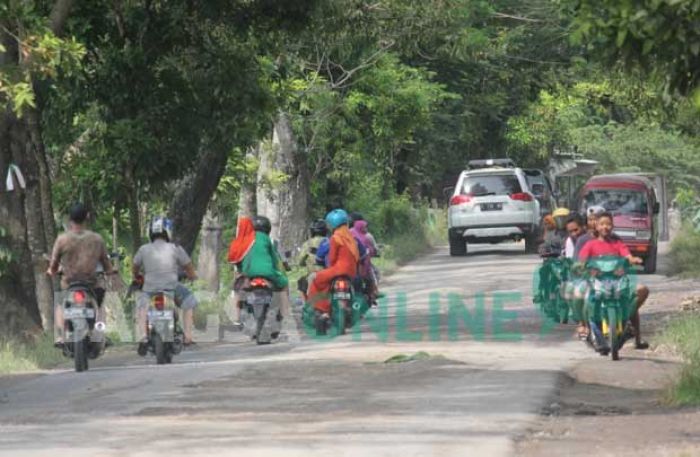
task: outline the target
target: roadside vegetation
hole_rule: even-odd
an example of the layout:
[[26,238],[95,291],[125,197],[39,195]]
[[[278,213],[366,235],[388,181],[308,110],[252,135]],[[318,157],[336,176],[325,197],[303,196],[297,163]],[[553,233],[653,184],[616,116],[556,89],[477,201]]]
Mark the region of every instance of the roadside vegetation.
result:
[[56,350],[53,346],[53,340],[49,334],[39,336],[35,341],[22,343],[15,340],[0,340],[0,375],[19,372],[27,372],[54,367],[65,360],[61,352]]
[[670,254],[671,260],[671,274],[691,277],[700,278],[700,233],[694,228],[692,224],[686,223],[681,230],[672,241]]
[[671,403],[679,405],[700,405],[700,314],[696,311],[692,313],[684,313],[673,319],[660,336],[659,341],[673,347],[683,358],[684,364],[678,379],[668,393],[668,398]]

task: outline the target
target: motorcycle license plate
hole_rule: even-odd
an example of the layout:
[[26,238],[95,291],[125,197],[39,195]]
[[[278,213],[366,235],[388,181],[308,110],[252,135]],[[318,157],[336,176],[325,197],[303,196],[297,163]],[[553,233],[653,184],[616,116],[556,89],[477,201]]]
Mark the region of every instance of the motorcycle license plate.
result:
[[344,300],[348,300],[352,298],[352,296],[350,292],[337,292],[333,293],[333,299]]
[[502,203],[484,203],[480,205],[482,211],[498,211],[502,210]]
[[73,307],[69,308],[64,308],[64,319],[76,319],[80,318],[91,319],[95,317],[95,310],[91,308],[83,308]]
[[248,297],[247,302],[250,305],[262,305],[271,304],[272,300],[272,297],[268,296],[252,296]]
[[164,310],[160,311],[156,310],[149,310],[148,315],[149,320],[173,320],[174,316],[173,311],[171,310]]

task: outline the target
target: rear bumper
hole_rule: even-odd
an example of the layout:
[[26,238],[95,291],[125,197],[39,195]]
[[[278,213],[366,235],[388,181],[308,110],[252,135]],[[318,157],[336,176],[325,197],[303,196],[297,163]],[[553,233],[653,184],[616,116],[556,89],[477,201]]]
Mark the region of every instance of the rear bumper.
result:
[[633,255],[640,257],[645,257],[649,255],[654,250],[656,243],[652,241],[648,240],[634,240],[624,239],[623,241]]
[[450,237],[454,238],[461,237],[472,242],[487,242],[500,241],[510,239],[521,239],[535,232],[535,227],[531,224],[499,224],[494,225],[455,227],[451,228],[449,232]]

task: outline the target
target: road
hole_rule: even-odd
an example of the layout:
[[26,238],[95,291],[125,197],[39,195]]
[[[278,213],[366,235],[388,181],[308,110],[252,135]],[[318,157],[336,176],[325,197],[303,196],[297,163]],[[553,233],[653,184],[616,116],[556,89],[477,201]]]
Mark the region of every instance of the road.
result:
[[[553,328],[543,324],[531,302],[531,281],[539,259],[523,253],[522,245],[477,246],[467,258],[450,258],[444,248],[400,269],[382,285],[388,297],[383,316],[375,310],[362,325],[361,332],[322,342],[301,333],[294,341],[259,347],[247,342],[207,345],[182,353],[170,366],[155,366],[153,358],[107,357],[84,374],[55,369],[43,375],[0,379],[0,455],[16,457],[45,455],[60,456],[287,456],[449,456],[453,455],[508,456],[514,453],[513,440],[524,433],[553,394],[564,370],[579,359],[596,356],[572,338],[574,326]],[[430,357],[402,363],[385,363],[391,356],[425,351]],[[663,277],[655,276],[644,280],[660,283]]]

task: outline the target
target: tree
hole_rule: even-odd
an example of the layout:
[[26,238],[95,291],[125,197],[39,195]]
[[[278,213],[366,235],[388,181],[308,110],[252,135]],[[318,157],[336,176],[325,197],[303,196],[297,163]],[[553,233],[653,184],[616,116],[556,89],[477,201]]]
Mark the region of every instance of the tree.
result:
[[628,1],[606,0],[579,0],[563,4],[570,8],[575,16],[575,28],[571,38],[578,43],[584,43],[594,56],[599,56],[610,62],[624,61],[627,66],[638,66],[646,72],[664,81],[669,93],[677,92],[683,95],[691,93],[698,88],[700,77],[700,3],[696,0],[638,0]]

